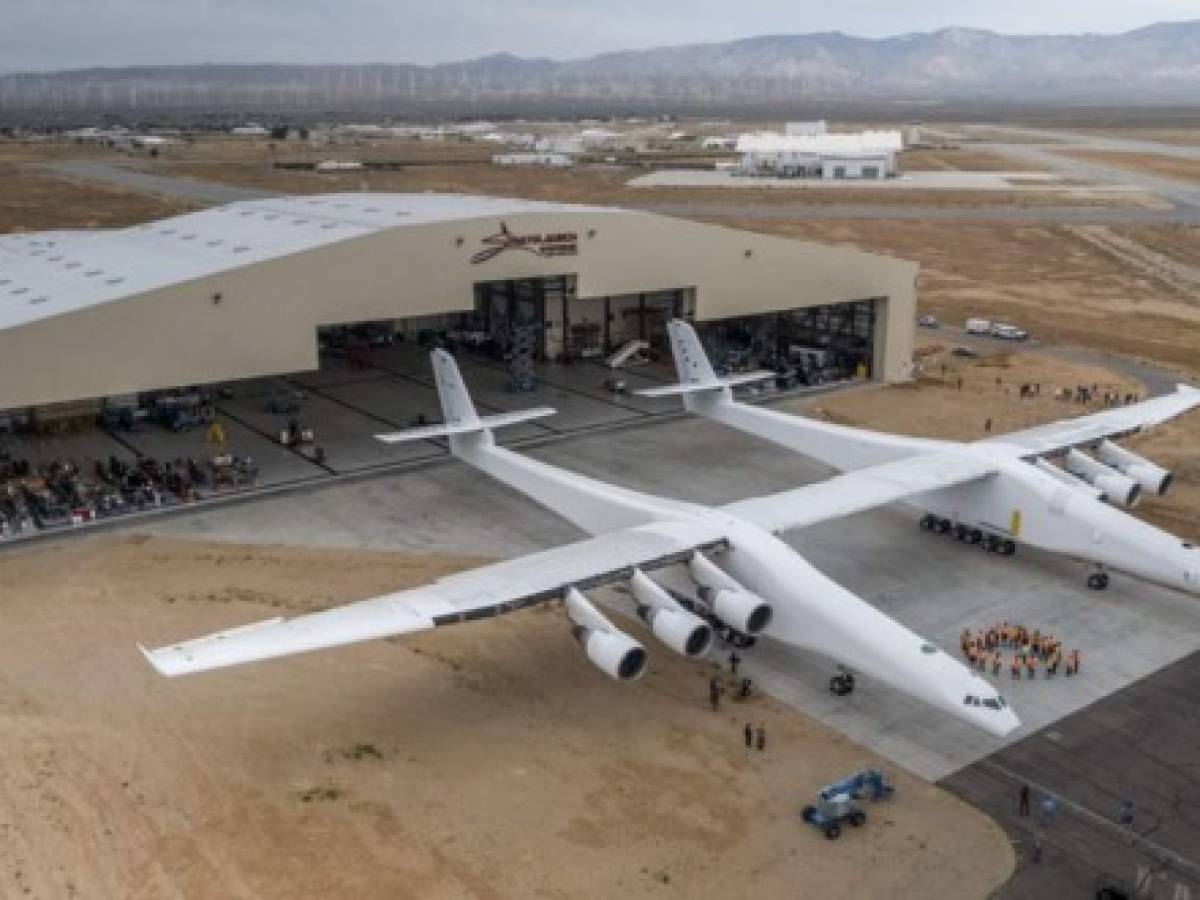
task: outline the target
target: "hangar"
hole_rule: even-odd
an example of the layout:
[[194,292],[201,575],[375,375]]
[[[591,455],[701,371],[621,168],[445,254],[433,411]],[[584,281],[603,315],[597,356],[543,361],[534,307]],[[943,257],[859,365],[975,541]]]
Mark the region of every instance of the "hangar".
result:
[[531,335],[531,353],[540,360],[562,361],[600,355],[635,337],[665,346],[665,322],[674,315],[694,320],[709,343],[731,351],[731,366],[751,351],[762,357],[779,348],[809,347],[853,364],[859,374],[891,381],[908,377],[913,339],[917,264],[859,251],[766,236],[630,210],[458,195],[360,193],[245,201],[119,230],[28,233],[0,237],[0,411],[131,396],[166,389],[311,370],[319,367],[319,333],[338,326],[377,322],[405,336],[459,330],[507,339],[522,330]]

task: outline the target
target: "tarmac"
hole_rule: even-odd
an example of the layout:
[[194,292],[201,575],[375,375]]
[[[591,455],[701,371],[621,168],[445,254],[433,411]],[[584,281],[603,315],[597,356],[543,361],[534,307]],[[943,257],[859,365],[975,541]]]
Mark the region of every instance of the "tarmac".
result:
[[[979,629],[1003,619],[1059,634],[1069,648],[1079,648],[1088,670],[1084,677],[1011,681],[1003,671],[1000,686],[1024,722],[1014,741],[1200,649],[1200,601],[1117,575],[1104,594],[1086,590],[1082,564],[1024,549],[1010,560],[919,531],[915,509],[890,507],[791,534],[789,542],[814,565],[885,612],[954,653],[963,627]],[[243,504],[139,523],[138,530],[216,540],[345,546],[509,558],[582,538],[580,532],[516,493],[449,459],[430,462],[409,472],[311,488]],[[749,437],[700,420],[644,417],[598,433],[583,431],[525,447],[534,457],[631,488],[708,504],[720,504],[824,479],[829,472],[822,466]],[[837,699],[826,690],[836,662],[765,641],[744,656],[748,673],[767,691],[932,781],[940,779],[995,752],[1006,744],[930,709],[894,687],[862,678],[855,694]]]
[[[1193,655],[946,778],[941,785],[992,815],[1008,832],[1018,851],[1018,872],[995,896],[1004,898],[1090,896],[1090,891],[1107,883],[1125,889],[1129,896],[1185,900],[1200,893],[1200,778],[1195,748],[1200,744],[1200,655]],[[1021,816],[1018,801],[1021,785],[1030,787],[1030,815]],[[1131,825],[1119,823],[1124,800],[1133,801]],[[1047,815],[1042,803],[1050,797],[1052,814]]]

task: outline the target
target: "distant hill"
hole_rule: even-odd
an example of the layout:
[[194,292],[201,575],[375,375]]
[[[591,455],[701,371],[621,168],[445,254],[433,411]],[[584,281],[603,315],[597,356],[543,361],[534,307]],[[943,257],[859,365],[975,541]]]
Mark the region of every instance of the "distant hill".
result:
[[728,42],[610,53],[574,61],[525,59],[506,54],[442,65],[223,65],[146,67],[0,75],[0,116],[27,110],[83,111],[174,110],[294,112],[374,107],[395,108],[442,102],[460,105],[571,104],[728,108],[739,103],[762,105],[819,101],[928,102],[982,101],[1012,104],[1196,105],[1200,94],[1200,21],[1160,24],[1117,35],[1014,36],[961,28],[868,40],[837,33],[764,36]]

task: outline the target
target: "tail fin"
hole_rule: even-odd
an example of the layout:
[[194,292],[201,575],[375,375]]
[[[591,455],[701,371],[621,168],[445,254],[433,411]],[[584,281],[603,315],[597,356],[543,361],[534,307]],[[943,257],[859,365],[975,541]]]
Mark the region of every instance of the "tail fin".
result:
[[718,382],[717,376],[693,327],[685,321],[676,319],[668,322],[668,330],[680,385],[706,385],[716,386]]
[[443,413],[443,419],[446,425],[455,426],[468,426],[478,424],[479,419],[473,403],[454,358],[446,350],[436,349],[431,352],[431,357],[439,398]]
[[549,407],[540,407],[479,417],[454,358],[443,350],[433,350],[431,356],[440,403],[443,411],[443,424],[418,427],[395,433],[376,435],[377,439],[385,443],[398,443],[449,436],[452,452],[457,452],[456,437],[483,432],[489,434],[491,430],[514,425],[555,414],[556,410]]
[[690,406],[690,395],[703,392],[717,391],[725,393],[733,386],[772,379],[776,374],[767,370],[721,378],[717,376],[693,327],[683,320],[673,320],[667,323],[679,380],[677,385],[634,391],[638,396],[657,397],[683,395],[686,404]]

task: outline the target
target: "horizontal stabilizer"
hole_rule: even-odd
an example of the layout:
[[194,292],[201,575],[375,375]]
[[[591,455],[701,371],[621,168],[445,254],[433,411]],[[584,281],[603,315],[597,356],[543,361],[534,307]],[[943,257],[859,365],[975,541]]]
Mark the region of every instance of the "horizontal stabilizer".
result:
[[427,426],[421,426],[394,433],[376,435],[376,439],[382,442],[391,444],[464,434],[507,427],[554,415],[556,410],[550,407],[538,407],[530,409],[496,414],[450,424],[442,424]]
[[652,397],[662,397],[675,396],[712,391],[717,391],[742,385],[770,380],[776,378],[776,373],[768,370],[760,370],[755,372],[738,374],[710,381],[700,382],[683,383],[666,386],[638,390],[634,392],[637,396]]

